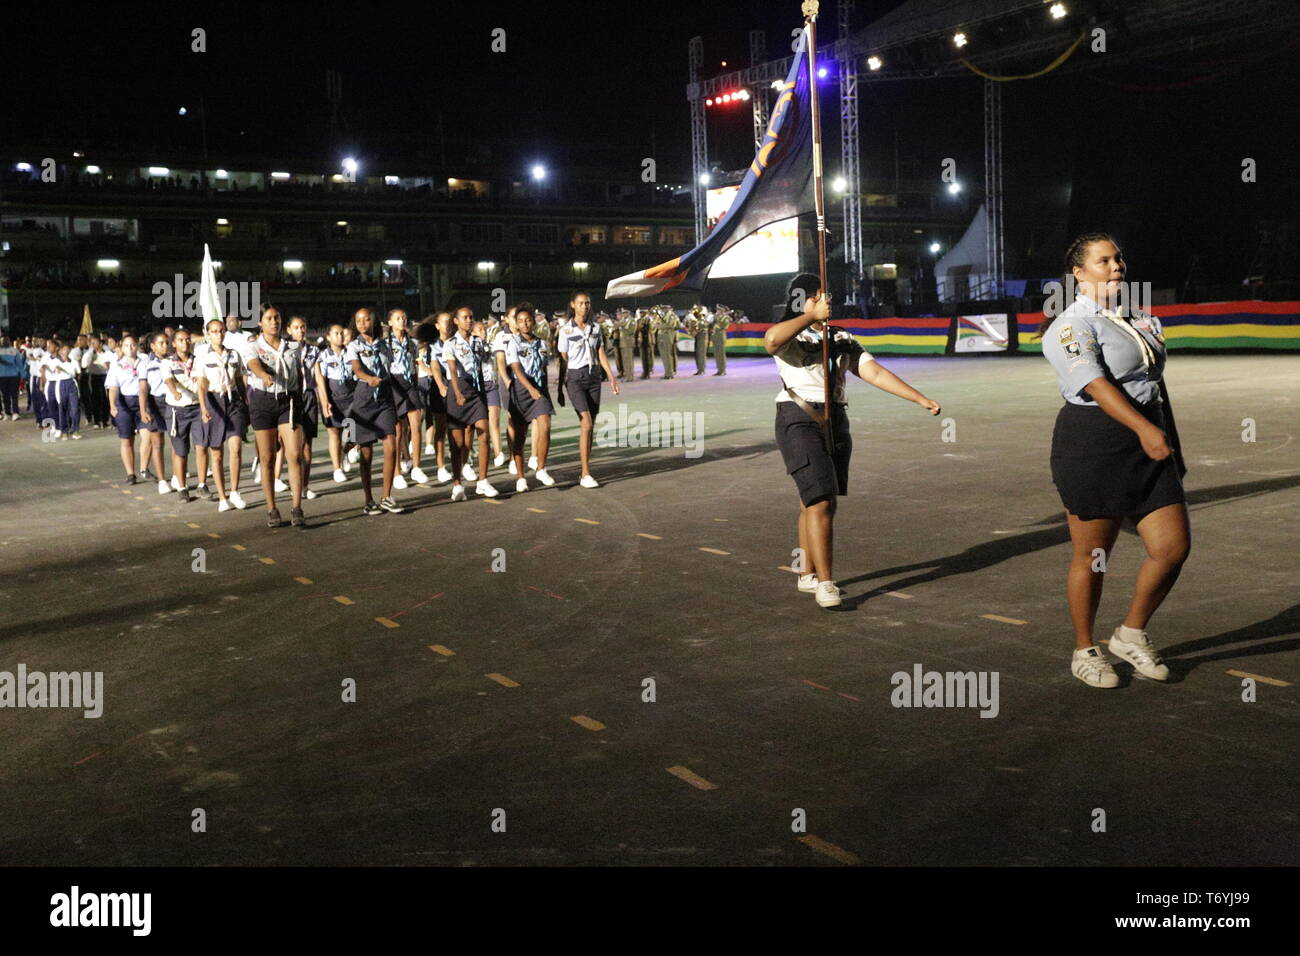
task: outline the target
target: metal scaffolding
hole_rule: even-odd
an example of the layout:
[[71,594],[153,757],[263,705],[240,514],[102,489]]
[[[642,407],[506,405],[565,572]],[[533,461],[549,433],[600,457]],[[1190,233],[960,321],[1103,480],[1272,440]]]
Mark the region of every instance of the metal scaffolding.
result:
[[[849,304],[857,304],[863,263],[863,244],[861,214],[861,186],[859,164],[858,77],[855,59],[851,55],[839,62],[840,110],[842,160],[841,174],[845,184],[843,202],[844,255],[847,275],[847,286],[844,292],[844,301]],[[853,0],[838,0],[837,8],[839,23],[838,39],[848,48]]]
[[1002,138],[1001,83],[989,80],[984,80],[984,153],[985,177],[986,256],[988,298],[1000,299],[1004,288],[1004,245],[1002,203]]
[[692,193],[694,201],[694,212],[695,240],[697,245],[704,240],[707,230],[707,211],[705,178],[710,170],[707,153],[707,140],[704,97],[700,91],[699,76],[703,66],[703,37],[694,37],[689,42],[689,76],[688,97],[691,113],[692,161]]
[[[755,148],[757,151],[761,147],[768,121],[768,87],[759,84],[750,90],[751,96]],[[750,67],[761,65],[766,56],[766,45],[765,32],[761,30],[754,30],[749,33],[750,56]]]

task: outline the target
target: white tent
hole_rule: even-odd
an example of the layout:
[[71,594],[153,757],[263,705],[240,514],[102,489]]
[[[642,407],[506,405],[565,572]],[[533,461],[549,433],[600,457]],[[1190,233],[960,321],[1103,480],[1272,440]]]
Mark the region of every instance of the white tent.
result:
[[938,260],[935,266],[935,274],[939,302],[971,301],[980,298],[987,289],[989,283],[986,242],[987,232],[987,218],[982,204],[961,239]]

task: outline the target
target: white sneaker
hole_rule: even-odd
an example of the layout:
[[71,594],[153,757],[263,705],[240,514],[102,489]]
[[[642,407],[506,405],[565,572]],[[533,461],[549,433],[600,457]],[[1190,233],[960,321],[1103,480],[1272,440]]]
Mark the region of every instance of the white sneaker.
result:
[[347,479],[345,472],[341,469],[335,469],[333,472],[333,480],[337,483],[344,483]]
[[164,480],[159,480],[158,485],[158,494],[163,495],[170,493],[174,489]]
[[400,472],[404,475],[410,473],[412,466],[412,460],[408,459],[403,459],[400,463]]
[[553,486],[556,482],[545,469],[537,469],[534,476],[545,486]]
[[223,513],[231,510],[231,506],[228,500],[221,500],[218,506],[218,511]]
[[351,473],[353,465],[351,459],[348,455],[344,455],[342,462],[342,469],[341,469],[345,476]]
[[467,499],[467,496],[463,485],[457,484],[452,486],[451,501],[463,501]]
[[400,490],[408,488],[408,484],[406,480],[401,474],[394,475],[393,483],[393,487]]
[[1111,653],[1131,664],[1139,674],[1150,679],[1161,681],[1168,680],[1169,669],[1162,661],[1158,651],[1152,646],[1145,631],[1138,632],[1138,636],[1128,641],[1121,638],[1121,630],[1117,627],[1112,635],[1109,647]]
[[246,503],[238,491],[231,491],[228,496],[229,501],[237,510],[244,510],[246,507]]
[[521,477],[516,480],[515,487],[516,493],[528,492],[529,488],[526,478]]
[[273,486],[276,493],[283,493],[289,490],[289,487],[282,479],[276,478]]
[[834,581],[818,581],[815,597],[818,605],[824,608],[828,608],[840,606],[842,602],[842,593]]
[[18,413],[11,413],[11,420],[16,421],[17,421],[19,417]]
[[438,468],[437,475],[437,481],[439,484],[443,484],[451,480],[453,477],[449,469],[444,466]]
[[584,488],[593,489],[600,486],[598,481],[594,477],[589,474],[582,476],[580,482],[580,486]]
[[359,460],[360,456],[359,447],[354,445],[347,453],[347,461],[352,464],[356,464]]
[[462,467],[462,479],[465,481],[477,481],[477,474],[468,462]]
[[425,443],[423,450],[423,454],[428,455],[436,455],[436,450],[435,445],[431,443]]
[[308,488],[303,491],[303,497],[308,500],[313,500],[318,497],[317,493],[313,489]]
[[178,492],[184,489],[180,482],[178,476],[173,475],[170,484],[172,489]]
[[538,458],[534,455],[529,457],[527,464],[528,469],[532,470],[536,470],[538,465]]
[[509,475],[513,476],[517,475],[517,468],[514,460],[512,456],[509,462],[508,467],[508,471]]
[[1071,673],[1090,686],[1102,688],[1113,688],[1119,685],[1119,679],[1112,666],[1096,645],[1086,648],[1076,649],[1072,655]]
[[410,472],[410,479],[418,484],[427,484],[429,480],[425,472],[419,467],[413,467]]
[[498,496],[499,492],[495,488],[486,478],[478,481],[475,488],[476,494],[482,496],[490,498]]
[[[818,588],[818,580],[815,574],[810,574],[798,575],[798,591],[806,593],[815,593]],[[845,594],[844,590],[839,588],[839,593],[842,598]]]
[[503,453],[497,453],[493,459],[493,467],[499,468],[506,461],[506,455]]

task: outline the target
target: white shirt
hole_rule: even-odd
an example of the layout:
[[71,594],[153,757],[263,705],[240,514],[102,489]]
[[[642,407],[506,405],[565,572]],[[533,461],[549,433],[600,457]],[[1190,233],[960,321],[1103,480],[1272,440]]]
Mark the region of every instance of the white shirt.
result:
[[[198,404],[196,378],[197,380],[198,360],[192,355],[183,361],[179,356],[173,355],[163,363],[164,384],[162,393],[167,405],[171,407],[187,407]],[[180,395],[178,399],[167,383],[168,378],[172,380]]]
[[[250,390],[267,392],[278,395],[287,394],[298,391],[302,383],[302,352],[288,339],[281,336],[278,348],[271,346],[262,334],[253,339],[249,339],[240,350],[247,374],[247,385]],[[268,387],[258,375],[251,372],[251,361],[258,360],[267,372],[273,376],[273,383]]]
[[[807,327],[773,355],[784,385],[806,402],[819,404],[825,402],[825,381],[822,363],[821,334]],[[874,358],[845,330],[836,326],[831,342],[832,376],[832,403],[845,403],[844,378],[848,369],[855,367],[860,370]],[[776,402],[789,402],[793,400],[784,388],[775,395]]]
[[138,397],[138,390],[139,378],[143,371],[144,359],[138,356],[135,360],[129,360],[125,358],[117,359],[110,364],[105,383],[105,388],[118,388],[123,397]]
[[557,334],[557,353],[566,356],[567,369],[580,369],[597,365],[597,352],[603,345],[603,336],[600,326],[593,321],[588,321],[585,330],[579,328],[575,321],[570,320],[562,325]]
[[47,383],[55,383],[75,378],[79,370],[79,365],[71,360],[61,360],[54,356],[46,356],[41,363],[44,370]]
[[242,358],[235,349],[227,348],[220,354],[210,347],[201,355],[197,356],[194,377],[196,381],[201,378],[206,380],[208,394],[223,394],[228,400],[236,388],[238,377],[242,369]]
[[234,349],[239,350],[250,341],[253,336],[249,333],[244,331],[226,331],[223,336],[223,346],[228,349]]

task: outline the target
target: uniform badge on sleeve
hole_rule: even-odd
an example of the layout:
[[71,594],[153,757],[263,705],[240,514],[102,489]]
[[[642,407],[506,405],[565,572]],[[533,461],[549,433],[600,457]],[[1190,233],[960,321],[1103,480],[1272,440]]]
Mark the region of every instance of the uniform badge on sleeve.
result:
[[1071,342],[1065,345],[1065,352],[1069,355],[1079,357],[1081,353],[1080,345],[1076,342]]
[[1060,331],[1059,336],[1059,342],[1062,344],[1072,342],[1074,338],[1073,327],[1067,323]]

